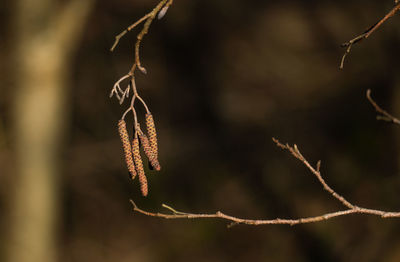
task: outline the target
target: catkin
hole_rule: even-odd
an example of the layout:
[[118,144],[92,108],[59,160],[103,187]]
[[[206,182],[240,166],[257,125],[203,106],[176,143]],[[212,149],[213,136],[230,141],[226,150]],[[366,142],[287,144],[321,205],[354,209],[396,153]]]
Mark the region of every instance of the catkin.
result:
[[130,144],[128,132],[126,126],[126,122],[123,120],[119,120],[118,125],[118,129],[121,140],[122,141],[125,158],[126,163],[132,179],[134,179],[136,175],[136,172],[134,163],[132,155],[131,146]]
[[149,138],[150,146],[156,160],[157,158],[158,160],[158,150],[157,137],[156,130],[152,114],[150,113],[146,113],[145,117],[147,130]]
[[144,170],[143,164],[140,153],[139,144],[139,140],[137,136],[134,137],[132,144],[132,149],[133,157],[136,167],[136,169],[138,176],[141,188],[141,191],[143,196],[147,196],[148,192],[147,178],[146,178]]
[[139,132],[139,138],[144,151],[151,165],[151,167],[158,171],[162,170],[160,165],[156,155],[154,154],[152,149],[148,138],[143,132]]

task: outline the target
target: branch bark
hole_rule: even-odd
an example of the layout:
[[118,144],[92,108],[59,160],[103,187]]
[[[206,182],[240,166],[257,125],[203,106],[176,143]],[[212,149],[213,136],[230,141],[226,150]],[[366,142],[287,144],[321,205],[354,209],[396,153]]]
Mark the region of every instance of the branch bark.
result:
[[366,95],[366,96],[368,100],[375,109],[378,114],[376,118],[378,119],[376,120],[381,120],[394,123],[400,125],[400,120],[397,118],[393,116],[385,110],[383,109],[372,99],[371,95],[371,91],[372,90],[368,89]]
[[396,0],[395,2],[395,6],[381,19],[369,28],[363,33],[346,42],[341,45],[342,47],[346,47],[346,51],[342,57],[340,65],[340,69],[344,69],[344,62],[347,56],[350,52],[353,45],[358,43],[363,40],[366,39],[374,32],[387,20],[396,14],[400,9],[400,2]]
[[342,204],[346,209],[315,216],[293,219],[288,218],[262,219],[253,219],[241,218],[226,214],[220,211],[213,213],[195,214],[197,213],[188,213],[177,211],[173,208],[164,204],[161,206],[171,211],[171,214],[145,211],[137,206],[134,201],[130,200],[133,206],[133,211],[144,215],[154,217],[166,219],[221,219],[229,222],[228,227],[241,224],[256,226],[263,225],[275,225],[282,224],[294,226],[295,225],[319,222],[342,216],[346,216],[352,214],[374,215],[383,218],[400,218],[400,212],[390,212],[356,206],[339,194],[328,185],[323,178],[320,171],[321,163],[319,160],[314,168],[305,157],[301,153],[296,144],[292,146],[280,143],[277,139],[273,138],[273,140],[277,146],[290,152],[292,156],[293,156],[302,162],[306,167],[317,179],[322,186],[331,196]]

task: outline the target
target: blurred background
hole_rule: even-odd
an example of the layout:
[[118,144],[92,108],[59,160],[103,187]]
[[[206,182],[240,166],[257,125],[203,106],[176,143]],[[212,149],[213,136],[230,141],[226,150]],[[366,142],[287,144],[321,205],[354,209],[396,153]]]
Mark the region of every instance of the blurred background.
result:
[[[397,126],[375,120],[376,113],[365,97],[366,90],[371,88],[373,96],[380,105],[396,116],[400,116],[400,48],[399,16],[392,18],[367,40],[353,47],[342,71],[338,69],[343,50],[339,46],[363,31],[392,9],[393,1],[227,1],[221,0],[175,1],[164,18],[154,22],[141,47],[142,64],[147,68],[148,75],[137,74],[137,87],[153,113],[158,130],[161,172],[146,170],[149,182],[149,197],[142,198],[138,183],[129,179],[117,130],[117,121],[128,106],[108,97],[115,80],[128,72],[133,61],[133,47],[138,29],[125,36],[113,54],[109,50],[116,34],[151,10],[158,2],[153,0],[119,1],[90,0],[0,1],[0,193],[0,260],[9,262],[138,261],[400,261],[400,221],[360,215],[343,217],[315,224],[294,226],[238,226],[228,229],[224,220],[163,220],[134,213],[128,199],[133,199],[143,210],[162,211],[161,204],[166,203],[183,212],[210,213],[219,210],[231,215],[247,218],[294,218],[312,216],[343,209],[341,205],[326,193],[301,163],[272,144],[271,138],[297,145],[312,164],[322,159],[322,175],[335,190],[357,205],[384,210],[400,210],[399,131]],[[138,106],[141,122],[144,111]]]

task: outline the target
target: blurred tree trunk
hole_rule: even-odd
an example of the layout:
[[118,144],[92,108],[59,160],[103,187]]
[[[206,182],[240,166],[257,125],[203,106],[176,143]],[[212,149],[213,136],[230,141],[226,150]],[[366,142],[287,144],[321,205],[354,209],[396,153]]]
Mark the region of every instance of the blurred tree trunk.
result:
[[13,194],[10,200],[10,224],[6,259],[10,262],[39,262],[56,261],[57,229],[59,202],[58,187],[60,175],[59,160],[62,143],[63,131],[66,127],[65,119],[68,70],[70,66],[69,58],[76,48],[89,13],[93,5],[93,0],[78,0],[62,1],[40,0],[19,0],[15,2],[14,26],[13,51],[16,66],[14,72],[16,87],[15,91],[13,113],[15,142],[14,146],[17,172]]

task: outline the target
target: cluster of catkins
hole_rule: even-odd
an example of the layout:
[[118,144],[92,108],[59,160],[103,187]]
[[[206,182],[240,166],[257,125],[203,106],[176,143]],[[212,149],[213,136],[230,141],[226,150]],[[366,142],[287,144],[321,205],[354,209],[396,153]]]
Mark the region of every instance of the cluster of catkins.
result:
[[123,119],[119,120],[118,127],[119,133],[123,146],[125,158],[126,163],[132,179],[133,180],[137,175],[139,179],[141,190],[143,196],[147,196],[148,192],[148,188],[147,179],[144,170],[143,163],[140,152],[140,145],[141,145],[145,154],[149,161],[149,167],[158,171],[161,169],[158,159],[158,151],[157,138],[155,126],[153,117],[151,113],[146,113],[145,117],[148,136],[140,130],[140,125],[137,123],[135,127],[135,132],[132,143],[130,141],[129,135],[127,130],[126,123]]

